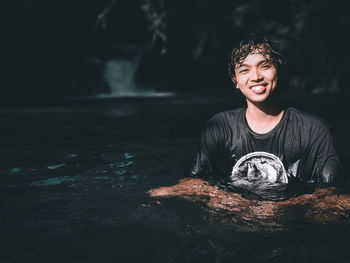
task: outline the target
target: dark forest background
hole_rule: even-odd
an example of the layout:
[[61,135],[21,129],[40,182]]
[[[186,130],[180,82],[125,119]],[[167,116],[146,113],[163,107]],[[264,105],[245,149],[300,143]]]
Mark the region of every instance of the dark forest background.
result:
[[1,102],[5,104],[24,103],[41,103],[45,101],[59,101],[67,97],[85,96],[109,92],[109,88],[102,76],[107,62],[116,58],[128,61],[134,61],[136,84],[153,87],[160,91],[190,92],[225,92],[231,88],[226,69],[226,61],[231,49],[248,32],[264,33],[281,45],[287,57],[288,87],[283,90],[289,96],[299,96],[317,93],[348,94],[348,66],[349,60],[348,41],[350,21],[349,10],[345,1],[323,0],[263,0],[176,0],[77,0],[73,1],[15,0],[3,0],[0,4],[0,70]]

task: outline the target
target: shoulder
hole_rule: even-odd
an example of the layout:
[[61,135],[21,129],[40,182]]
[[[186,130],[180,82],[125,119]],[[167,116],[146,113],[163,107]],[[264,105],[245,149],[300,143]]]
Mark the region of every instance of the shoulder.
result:
[[218,113],[213,116],[207,121],[207,125],[211,126],[214,125],[219,125],[233,123],[237,122],[240,118],[245,109],[243,108],[236,108],[238,109],[234,109],[226,111],[225,111]]
[[244,112],[244,108],[240,108],[238,109],[230,110],[218,113],[213,116],[207,121],[205,126],[202,132],[202,136],[207,139],[216,140],[214,141],[221,140],[227,140],[232,137],[232,135],[238,131],[240,126],[242,113]]
[[330,128],[329,127],[326,121],[319,117],[314,115],[292,107],[287,108],[288,116],[288,122],[293,125],[295,125],[301,128],[306,129],[328,130]]

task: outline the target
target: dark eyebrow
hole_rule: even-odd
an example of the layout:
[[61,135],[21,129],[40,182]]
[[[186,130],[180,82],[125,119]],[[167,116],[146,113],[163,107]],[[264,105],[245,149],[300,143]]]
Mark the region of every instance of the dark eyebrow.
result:
[[249,65],[247,64],[238,64],[236,68],[237,69],[244,67],[249,67]]
[[[269,59],[263,59],[265,60],[260,60],[262,61],[258,62],[257,66],[259,66],[266,63],[267,64],[269,64],[273,62]],[[235,68],[237,69],[243,67],[249,67],[249,65],[245,64],[240,64]]]
[[259,66],[263,64],[270,64],[273,62],[271,60],[267,59],[263,60],[258,63],[258,67]]
[[240,64],[235,68],[239,69],[237,68],[245,67],[249,67],[249,65],[245,64]]

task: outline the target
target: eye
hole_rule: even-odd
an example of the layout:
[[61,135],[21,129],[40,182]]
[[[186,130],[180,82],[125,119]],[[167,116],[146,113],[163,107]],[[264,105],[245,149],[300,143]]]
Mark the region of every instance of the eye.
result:
[[238,72],[240,73],[244,73],[248,72],[248,69],[243,69]]
[[261,68],[264,69],[269,69],[271,66],[271,64],[263,64]]

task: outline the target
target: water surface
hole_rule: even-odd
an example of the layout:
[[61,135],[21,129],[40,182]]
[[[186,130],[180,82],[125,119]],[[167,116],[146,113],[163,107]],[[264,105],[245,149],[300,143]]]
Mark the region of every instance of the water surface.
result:
[[[350,262],[347,242],[350,232],[350,222],[345,215],[334,222],[318,223],[303,218],[303,212],[296,207],[287,213],[294,215],[293,220],[246,220],[231,211],[212,209],[204,200],[192,201],[177,197],[151,198],[147,193],[150,189],[177,184],[190,160],[204,122],[214,113],[236,107],[233,97],[215,95],[209,96],[177,96],[166,98],[131,98],[104,100],[77,101],[55,106],[6,108],[0,109],[0,116],[2,121],[1,144],[0,184],[1,204],[0,216],[1,224],[1,262],[253,262]],[[342,159],[349,158],[349,142],[344,123],[334,117],[336,113],[348,114],[343,103],[334,104],[330,112],[320,106],[321,97],[314,105],[304,106],[327,119],[331,124]]]

